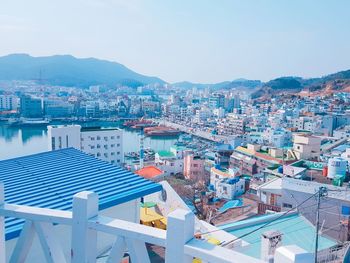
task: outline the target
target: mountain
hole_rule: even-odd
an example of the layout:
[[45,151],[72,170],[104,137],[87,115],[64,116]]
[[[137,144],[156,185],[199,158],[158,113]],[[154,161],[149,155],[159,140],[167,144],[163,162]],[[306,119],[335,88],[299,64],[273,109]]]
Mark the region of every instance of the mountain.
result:
[[123,85],[127,85],[133,87],[147,84],[164,83],[166,82],[156,77],[152,77],[139,74],[118,63],[92,58],[76,58],[70,55],[58,55],[43,57],[35,57],[25,54],[13,54],[0,57],[0,80],[32,80],[41,78],[46,84],[68,86],[86,87],[93,85],[103,84],[108,86]]
[[318,78],[314,78],[304,79],[300,77],[282,77],[266,82],[261,88],[256,90],[252,95],[253,98],[266,98],[279,95],[282,93],[297,94],[303,96],[321,96],[328,95],[332,94],[336,92],[350,92],[350,70],[347,70],[328,75]]

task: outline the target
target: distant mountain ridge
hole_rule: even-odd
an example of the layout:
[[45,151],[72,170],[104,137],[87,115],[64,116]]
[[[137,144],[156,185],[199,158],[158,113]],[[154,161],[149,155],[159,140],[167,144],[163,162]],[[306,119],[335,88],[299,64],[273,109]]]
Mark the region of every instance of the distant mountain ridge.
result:
[[[85,88],[92,85],[106,85],[112,87],[119,85],[125,85],[131,87],[136,87],[149,84],[164,84],[168,82],[156,77],[143,75],[136,72],[119,63],[93,58],[77,58],[70,55],[58,55],[42,57],[34,57],[27,54],[12,54],[6,56],[0,57],[0,80],[4,81],[19,80],[40,80],[44,83],[52,85],[72,86]],[[310,78],[306,79],[299,77],[290,76],[277,78],[264,83],[259,80],[236,79],[236,80],[209,84],[199,83],[194,83],[186,81],[171,84],[171,85],[189,89],[195,87],[200,88],[204,88],[208,87],[212,90],[223,89],[244,89],[254,91],[253,96],[258,97],[276,95],[283,92],[295,93],[306,92],[318,94],[327,94],[342,91],[350,91],[350,70],[346,70],[318,78]]]
[[91,85],[103,84],[111,86],[120,85],[137,86],[156,83],[163,84],[166,82],[156,77],[152,77],[139,74],[118,63],[92,58],[76,58],[70,55],[58,55],[43,57],[33,57],[27,54],[12,54],[6,56],[0,57],[0,80],[30,80],[42,78],[43,81],[49,84],[54,85],[70,86],[87,87]]
[[301,95],[328,95],[332,94],[336,92],[350,92],[350,70],[346,70],[331,74],[318,78],[314,78],[304,79],[300,77],[281,77],[267,82],[259,89],[255,92],[252,96],[256,98],[263,97],[267,97],[277,95],[281,93],[293,93]]
[[259,80],[235,79],[237,80],[229,81],[225,81],[217,83],[208,84],[198,83],[194,83],[186,81],[182,82],[173,83],[172,85],[184,88],[191,88],[195,87],[200,88],[206,88],[208,87],[215,90],[216,89],[221,89],[242,88],[256,88],[262,86],[263,83]]

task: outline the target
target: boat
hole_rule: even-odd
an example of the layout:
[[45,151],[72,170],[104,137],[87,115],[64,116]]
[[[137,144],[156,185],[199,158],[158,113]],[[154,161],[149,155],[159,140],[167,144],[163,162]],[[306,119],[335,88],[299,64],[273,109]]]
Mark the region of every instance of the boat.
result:
[[178,136],[181,132],[181,131],[171,128],[164,126],[156,126],[154,127],[149,127],[144,129],[144,131],[145,135],[150,136]]
[[151,120],[139,119],[141,120],[133,120],[125,121],[123,124],[123,126],[128,128],[135,129],[139,129],[147,127],[152,127],[158,125]]
[[18,120],[9,120],[8,123],[12,126],[46,126],[51,122],[47,119],[35,118],[21,118]]

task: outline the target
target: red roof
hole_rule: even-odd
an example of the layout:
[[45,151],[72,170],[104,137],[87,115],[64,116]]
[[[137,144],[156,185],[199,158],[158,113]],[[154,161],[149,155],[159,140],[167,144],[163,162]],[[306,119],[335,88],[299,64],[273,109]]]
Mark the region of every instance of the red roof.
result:
[[147,166],[145,167],[140,169],[134,172],[137,174],[147,179],[151,179],[163,174],[163,171],[160,169],[154,166]]

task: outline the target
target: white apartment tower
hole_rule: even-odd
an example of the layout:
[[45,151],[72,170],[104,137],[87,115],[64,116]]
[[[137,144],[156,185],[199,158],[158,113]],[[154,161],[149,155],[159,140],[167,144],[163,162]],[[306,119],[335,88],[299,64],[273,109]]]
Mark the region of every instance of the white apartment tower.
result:
[[95,127],[83,128],[79,125],[61,125],[57,126],[48,126],[48,150],[54,150],[72,147],[78,149],[99,159],[115,164],[122,165],[124,159],[122,138],[123,132],[121,129],[115,128],[107,128]]

